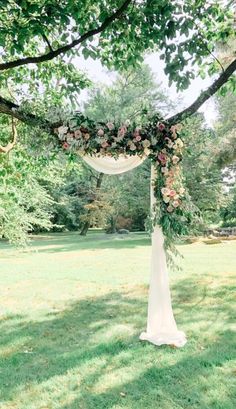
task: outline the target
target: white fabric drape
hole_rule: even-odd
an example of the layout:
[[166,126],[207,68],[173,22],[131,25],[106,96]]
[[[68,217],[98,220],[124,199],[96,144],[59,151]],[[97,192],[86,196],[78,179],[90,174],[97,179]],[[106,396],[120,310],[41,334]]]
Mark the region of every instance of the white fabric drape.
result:
[[[156,345],[169,344],[179,347],[184,346],[187,341],[184,332],[178,331],[172,309],[168,273],[165,250],[164,249],[164,238],[162,230],[159,226],[155,226],[152,235],[151,273],[150,280],[149,294],[148,309],[147,330],[140,335],[140,340],[146,340]],[[154,194],[154,190],[153,183],[156,176],[155,168],[152,165],[151,170],[151,184],[150,188],[151,200],[151,212],[156,201]]]
[[126,172],[135,168],[141,164],[145,159],[145,157],[141,158],[137,155],[126,157],[122,155],[119,156],[119,159],[114,159],[116,158],[106,156],[104,157],[95,157],[89,156],[85,155],[87,156],[83,156],[83,158],[87,164],[94,168],[96,170],[103,173],[112,175],[116,174],[120,174]]
[[[164,245],[164,239],[161,227],[155,226],[152,236],[152,238],[151,272],[149,293],[147,327],[147,330],[140,335],[140,340],[146,340],[156,345],[169,344],[173,345],[177,347],[182,347],[187,342],[185,335],[182,331],[178,331],[176,323],[174,318],[172,309],[168,275]],[[108,174],[120,174],[139,166],[145,159],[145,157],[141,158],[135,155],[130,157],[119,156],[118,160],[112,157],[92,157],[87,155],[82,157],[85,162],[96,170]],[[151,174],[151,210],[155,202],[154,191],[152,182],[155,177],[155,170],[152,165]]]

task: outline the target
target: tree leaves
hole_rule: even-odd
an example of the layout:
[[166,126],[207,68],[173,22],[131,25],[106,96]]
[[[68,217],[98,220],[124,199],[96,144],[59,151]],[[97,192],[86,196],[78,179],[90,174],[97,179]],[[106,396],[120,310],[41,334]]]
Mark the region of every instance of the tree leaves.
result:
[[[144,1],[128,3],[122,14],[104,28],[94,47],[94,37],[89,37],[86,43],[81,44],[81,50],[85,58],[98,58],[110,68],[122,69],[139,64],[142,55],[149,50],[159,49],[166,66],[166,72],[170,79],[177,84],[179,89],[186,89],[189,85],[189,79],[195,75],[195,68],[189,68],[189,61],[202,65],[202,58],[206,61],[207,57],[211,57],[207,48],[213,50],[217,41],[226,41],[231,36],[235,36],[233,25],[233,8],[227,9],[223,2],[201,1],[191,0],[184,2],[166,0],[163,4],[160,0]],[[4,48],[2,56],[3,63],[13,59],[29,56],[37,56],[48,52],[48,46],[41,37],[46,36],[55,49],[59,48],[89,31],[98,27],[108,19],[125,3],[117,0],[109,4],[104,0],[98,0],[95,5],[93,0],[81,0],[79,4],[70,0],[64,0],[59,3],[55,0],[44,0],[35,2],[21,1],[18,5],[10,1],[1,2],[0,29],[0,45]],[[69,50],[67,56],[73,55],[73,50]],[[188,70],[188,79],[184,79]],[[207,47],[202,44],[206,41]]]

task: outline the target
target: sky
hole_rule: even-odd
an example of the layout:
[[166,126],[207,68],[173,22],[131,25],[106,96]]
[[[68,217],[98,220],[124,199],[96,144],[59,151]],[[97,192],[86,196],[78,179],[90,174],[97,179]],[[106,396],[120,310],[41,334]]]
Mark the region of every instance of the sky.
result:
[[[168,85],[168,79],[164,72],[164,63],[159,58],[158,53],[154,53],[147,56],[144,62],[149,65],[154,74],[155,79],[159,83],[166,89],[170,97],[173,101],[177,101],[178,98],[181,97],[182,103],[177,110],[181,110],[191,104],[199,96],[200,92],[208,87],[211,83],[213,79],[207,78],[204,80],[200,78],[193,80],[189,88],[182,93],[178,92],[173,84],[170,88]],[[107,70],[98,60],[93,61],[90,57],[86,60],[82,57],[77,57],[75,61],[74,61],[78,68],[86,72],[91,80],[96,83],[107,84],[112,84],[116,77],[115,73]],[[207,124],[211,127],[216,117],[216,112],[213,99],[211,98],[198,110],[204,113]],[[80,100],[84,103],[88,97],[88,91],[82,91],[80,95]]]

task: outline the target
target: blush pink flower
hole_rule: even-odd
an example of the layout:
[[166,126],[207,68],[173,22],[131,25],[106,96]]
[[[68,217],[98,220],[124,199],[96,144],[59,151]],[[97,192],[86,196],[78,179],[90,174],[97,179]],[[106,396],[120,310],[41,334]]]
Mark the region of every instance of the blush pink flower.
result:
[[85,141],[86,140],[90,139],[90,134],[89,133],[85,133],[84,136]]
[[75,139],[79,139],[82,135],[81,131],[79,130],[75,130],[74,134],[75,138]]
[[167,210],[170,214],[171,211],[172,213],[174,209],[170,204],[167,208]]
[[118,138],[123,138],[125,135],[127,131],[127,130],[126,126],[121,126],[118,131],[118,136],[117,134]]
[[104,130],[100,128],[97,133],[99,137],[100,135],[100,137],[104,136]]
[[177,164],[179,162],[180,158],[177,156],[175,154],[172,158],[172,162],[175,164]]
[[106,125],[109,130],[113,130],[114,128],[114,124],[112,122],[108,122]]
[[69,148],[69,144],[66,142],[64,142],[63,145],[63,149],[67,150]]
[[[172,177],[168,177],[166,180],[166,184],[169,188],[172,184],[173,182],[174,181]],[[169,173],[170,175],[170,170]]]
[[138,133],[135,137],[135,139],[137,142],[141,141],[142,138],[141,137]]
[[108,147],[109,145],[107,141],[103,141],[105,142],[102,142],[101,146],[103,147],[101,148],[105,148],[104,149]]
[[176,201],[173,201],[172,205],[175,207],[173,208],[175,208],[179,207],[180,203],[178,200],[174,200]]

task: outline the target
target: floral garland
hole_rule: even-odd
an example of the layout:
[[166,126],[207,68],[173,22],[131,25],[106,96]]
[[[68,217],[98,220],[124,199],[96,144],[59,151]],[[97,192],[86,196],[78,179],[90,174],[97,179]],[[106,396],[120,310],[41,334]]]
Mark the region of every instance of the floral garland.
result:
[[122,154],[126,156],[137,155],[141,157],[144,155],[149,157],[157,172],[157,177],[155,181],[155,195],[157,202],[152,219],[152,226],[156,224],[160,225],[166,238],[167,247],[170,247],[174,239],[182,234],[187,234],[187,226],[191,220],[191,213],[187,205],[187,198],[182,178],[180,165],[184,144],[179,135],[182,127],[180,124],[170,126],[167,121],[161,120],[159,116],[152,117],[148,124],[138,127],[127,121],[120,126],[116,126],[113,122],[103,123],[96,123],[79,113],[69,120],[66,124],[55,129],[55,132],[58,136],[59,142],[64,150],[70,152],[75,152],[81,155],[111,156],[117,158]]

